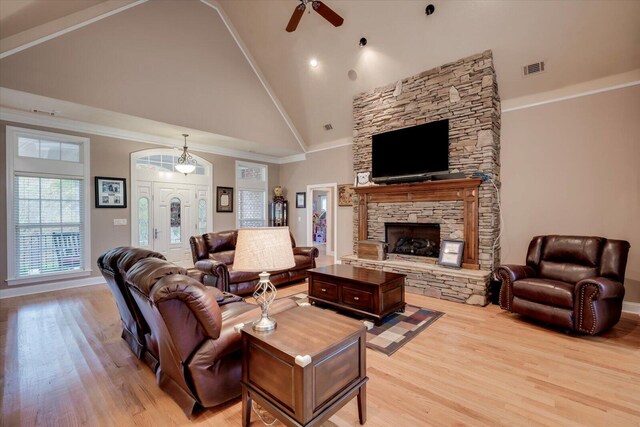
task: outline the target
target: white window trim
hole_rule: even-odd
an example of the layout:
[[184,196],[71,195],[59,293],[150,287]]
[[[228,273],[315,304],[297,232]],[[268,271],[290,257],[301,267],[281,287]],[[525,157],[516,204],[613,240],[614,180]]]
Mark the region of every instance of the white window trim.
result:
[[[65,279],[88,276],[91,272],[91,238],[90,193],[91,189],[90,174],[90,139],[88,138],[17,127],[7,125],[6,130],[6,180],[7,220],[7,276],[6,281],[9,286],[44,282],[52,280]],[[82,270],[69,272],[44,273],[27,277],[15,277],[15,229],[14,206],[14,180],[15,172],[14,163],[16,155],[17,140],[18,136],[34,136],[38,138],[47,138],[67,142],[74,142],[82,144],[83,157],[84,203],[84,219],[83,224],[84,228],[83,253],[84,264]]]
[[241,188],[239,184],[239,166],[258,167],[264,167],[265,171],[265,197],[264,214],[265,222],[264,227],[269,226],[268,210],[269,206],[269,181],[268,166],[267,164],[251,162],[236,160],[235,165],[235,186],[236,190],[234,195],[234,199],[236,222],[236,228],[240,228],[239,209],[239,192]]

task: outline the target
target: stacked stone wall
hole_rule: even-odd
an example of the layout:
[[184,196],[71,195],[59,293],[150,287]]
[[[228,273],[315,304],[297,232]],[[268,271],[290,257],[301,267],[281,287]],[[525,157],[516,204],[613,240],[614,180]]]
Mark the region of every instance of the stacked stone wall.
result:
[[[371,171],[371,138],[374,134],[449,118],[449,172],[463,172],[467,177],[478,171],[487,175],[494,181],[483,182],[479,191],[479,261],[481,269],[492,270],[500,263],[500,251],[499,242],[494,245],[499,232],[499,211],[495,189],[500,187],[499,149],[500,145],[500,104],[491,50],[480,53],[421,73],[392,84],[357,95],[353,104],[354,124],[353,139],[354,173]],[[380,239],[380,229],[384,230],[384,226],[375,222],[386,217],[386,212],[397,211],[393,216],[409,223],[412,214],[421,215],[419,203],[394,203],[368,207],[370,238]],[[438,223],[447,225],[454,217],[462,219],[462,204],[459,205],[460,214],[452,213],[449,208],[434,212],[426,222]],[[357,241],[358,204],[354,201],[354,245]],[[446,230],[443,238],[461,237],[456,223],[450,231]],[[428,150],[428,146],[420,149]]]
[[[353,103],[354,124],[353,141],[354,173],[371,171],[371,138],[374,134],[445,119],[449,119],[449,169],[451,173],[460,172],[468,176],[478,172],[485,174],[492,179],[482,183],[479,190],[479,263],[482,270],[491,271],[500,264],[499,227],[499,210],[496,188],[500,189],[500,103],[496,78],[491,50],[429,70],[386,86],[357,95]],[[463,207],[461,202],[444,202],[381,203],[368,205],[368,227],[370,239],[384,240],[384,222],[428,222],[441,224],[441,235],[443,239],[463,239]],[[423,292],[455,300],[468,300],[470,283],[445,291],[435,291],[433,286],[414,281]],[[354,202],[354,253],[357,253],[358,205],[356,196]],[[415,152],[415,156],[429,149],[428,145]],[[468,289],[455,296],[456,288]],[[473,289],[474,294],[481,291]]]

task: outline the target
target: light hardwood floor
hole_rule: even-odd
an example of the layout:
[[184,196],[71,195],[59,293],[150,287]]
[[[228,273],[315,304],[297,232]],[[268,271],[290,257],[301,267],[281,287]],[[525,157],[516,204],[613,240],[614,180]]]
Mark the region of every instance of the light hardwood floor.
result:
[[[368,426],[485,425],[628,426],[640,424],[640,317],[626,313],[614,329],[597,338],[568,335],[533,324],[501,311],[497,306],[476,307],[407,294],[409,303],[442,311],[446,314],[391,357],[368,350]],[[239,399],[217,408],[206,410],[192,420],[187,419],[176,404],[157,387],[153,373],[133,356],[120,336],[120,321],[114,301],[106,284],[31,296],[1,300],[0,335],[1,426],[72,425],[150,426],[180,425],[237,426],[241,424],[241,405]],[[359,424],[355,399],[329,420],[324,426],[355,426]],[[279,298],[306,290],[304,283],[279,289]],[[261,425],[254,415],[254,426]]]

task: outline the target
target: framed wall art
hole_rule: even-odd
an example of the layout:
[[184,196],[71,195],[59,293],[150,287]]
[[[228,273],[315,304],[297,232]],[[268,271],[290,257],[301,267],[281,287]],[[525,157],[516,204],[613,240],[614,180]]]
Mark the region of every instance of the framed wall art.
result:
[[216,212],[233,212],[233,187],[216,187]]
[[297,192],[296,195],[296,208],[305,208],[306,206],[306,193],[304,192]]
[[464,247],[464,241],[460,240],[442,240],[438,263],[443,266],[450,267],[460,268],[461,266]]
[[352,206],[353,202],[354,187],[350,184],[342,184],[337,186],[338,196],[338,206]]
[[126,178],[105,177],[97,176],[95,178],[95,208],[127,208]]

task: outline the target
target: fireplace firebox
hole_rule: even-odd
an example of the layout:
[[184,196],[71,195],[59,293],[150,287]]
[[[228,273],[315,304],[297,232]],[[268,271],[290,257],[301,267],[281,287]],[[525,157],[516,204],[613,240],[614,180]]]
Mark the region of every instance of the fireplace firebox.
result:
[[385,240],[388,245],[388,253],[393,253],[402,255],[406,255],[430,257],[439,257],[439,252],[441,239],[440,236],[440,225],[433,223],[385,223]]

